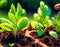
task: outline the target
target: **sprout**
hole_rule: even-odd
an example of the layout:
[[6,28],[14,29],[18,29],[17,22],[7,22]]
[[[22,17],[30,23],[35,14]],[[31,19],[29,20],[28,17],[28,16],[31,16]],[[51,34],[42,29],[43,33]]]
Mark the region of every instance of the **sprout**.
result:
[[[35,13],[34,16],[34,20],[40,23],[41,23],[44,27],[45,23],[49,24],[47,23],[50,17],[48,16],[52,13],[51,12],[50,8],[46,5],[45,4],[42,0],[40,3],[40,7],[38,9],[38,13]],[[46,26],[45,25],[45,27],[46,27]]]
[[[13,32],[16,37],[16,32],[26,27],[28,23],[28,19],[29,18],[25,17],[26,13],[24,9],[23,10],[19,3],[18,2],[17,8],[17,12],[15,9],[14,3],[13,5],[12,3],[11,8],[9,12],[8,13],[9,20],[8,20],[4,18],[0,18],[0,20],[2,20],[6,22],[1,22],[0,25],[1,28],[8,31],[13,31]],[[22,18],[20,17],[22,16]],[[24,15],[22,15],[22,14],[23,14]]]
[[56,16],[52,18],[52,20],[55,25],[56,31],[59,32],[60,32],[60,10]]
[[39,30],[43,28],[43,25],[37,22],[31,22],[32,29],[33,28]]

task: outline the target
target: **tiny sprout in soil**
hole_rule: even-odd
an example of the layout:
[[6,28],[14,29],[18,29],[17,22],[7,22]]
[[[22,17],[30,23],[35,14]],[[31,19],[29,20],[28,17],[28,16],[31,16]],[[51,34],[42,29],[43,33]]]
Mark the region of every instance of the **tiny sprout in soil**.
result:
[[34,14],[33,17],[34,20],[30,21],[30,19],[26,17],[26,13],[25,8],[24,10],[18,2],[17,7],[17,9],[16,9],[14,4],[12,4],[9,12],[8,13],[8,19],[4,18],[0,18],[0,44],[1,42],[0,47],[1,47],[5,45],[7,47],[60,47],[60,12],[58,12],[58,14],[54,17],[50,17],[51,13],[51,9],[42,1],[40,3],[40,7],[38,9],[37,13]]
[[4,18],[0,18],[1,22],[2,21],[0,25],[0,26],[2,29],[2,31],[1,32],[5,30],[9,31],[13,31],[14,35],[16,36],[17,31],[18,31],[24,28],[24,26],[25,28],[28,23],[28,18],[26,17],[26,13],[25,8],[24,10],[18,2],[17,7],[17,12],[13,3],[11,6],[11,8],[9,12],[8,13],[9,20]]

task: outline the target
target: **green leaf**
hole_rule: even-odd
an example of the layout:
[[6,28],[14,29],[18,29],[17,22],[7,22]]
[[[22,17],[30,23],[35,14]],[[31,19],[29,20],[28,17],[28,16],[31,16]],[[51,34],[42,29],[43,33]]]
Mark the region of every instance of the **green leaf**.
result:
[[15,16],[17,20],[21,18],[26,16],[26,12],[25,9],[20,9],[22,10],[17,11],[15,15]]
[[50,7],[49,9],[47,5],[45,5],[44,8],[43,13],[45,16],[49,16],[51,12]]
[[52,22],[55,24],[57,24],[57,22],[55,18],[53,16],[52,18]]
[[60,10],[56,16],[56,19],[59,20],[60,20]]
[[22,8],[20,4],[18,2],[17,7],[17,12],[20,10],[22,10]]
[[11,29],[12,31],[14,27],[10,24],[8,23],[2,23],[0,24]]
[[38,30],[37,34],[38,34],[39,37],[43,35],[44,33],[44,31],[42,30]]
[[42,8],[45,4],[42,0],[40,3],[40,7]]
[[45,24],[49,19],[51,17],[47,16],[46,16],[44,20]]
[[59,26],[60,24],[60,20],[56,20],[56,22]]
[[60,32],[60,25],[56,25],[55,27],[57,32]]
[[40,18],[38,14],[36,12],[34,15],[34,20],[39,22],[40,20]]
[[0,26],[0,27],[5,30],[10,31],[11,31],[11,29],[7,27],[2,25],[1,23]]
[[38,14],[43,17],[45,18],[45,17],[50,15],[51,11],[49,7],[48,9],[48,6],[43,3],[45,2],[41,1],[40,3],[40,7],[38,9]]
[[1,30],[0,28],[0,32],[4,32]]
[[15,25],[10,21],[9,20],[4,18],[0,18],[0,20],[2,20],[12,25],[13,26]]
[[24,18],[19,19],[17,23],[18,29],[19,30],[20,30],[27,26],[28,22],[28,18],[26,17],[22,17]]
[[22,9],[22,16],[26,16],[26,10],[24,9]]
[[14,4],[13,5],[12,3],[11,8],[9,12],[15,15],[16,12]]
[[10,44],[9,42],[9,46],[12,47],[15,45],[14,43]]
[[50,20],[48,20],[44,25],[45,27],[49,27],[53,25],[53,22]]
[[43,13],[40,7],[38,9],[38,13],[41,17]]
[[39,30],[43,28],[43,25],[37,22],[31,22],[32,29],[33,28]]
[[52,31],[49,32],[49,33],[53,38],[58,39],[58,34],[56,32]]
[[12,13],[8,13],[9,18],[14,24],[15,18],[15,17]]
[[16,12],[15,17],[17,20],[21,18],[22,12],[22,10],[20,10]]

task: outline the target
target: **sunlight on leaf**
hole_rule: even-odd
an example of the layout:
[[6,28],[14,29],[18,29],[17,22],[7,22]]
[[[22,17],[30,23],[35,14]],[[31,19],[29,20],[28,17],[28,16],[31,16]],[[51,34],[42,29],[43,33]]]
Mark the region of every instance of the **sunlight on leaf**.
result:
[[22,10],[22,8],[20,4],[18,2],[17,7],[17,12],[20,10]]
[[39,30],[43,28],[43,25],[37,22],[31,22],[32,29],[33,28]]
[[53,25],[53,22],[50,20],[48,20],[44,25],[45,27],[49,27]]
[[11,29],[7,27],[2,25],[1,23],[0,26],[0,27],[5,30],[10,31],[11,31]]
[[36,13],[32,16],[34,16],[34,20],[39,22],[40,18],[38,14]]
[[17,30],[20,30],[27,26],[28,22],[28,18],[26,17],[24,17],[20,19],[17,23],[17,26],[20,28]]
[[15,17],[12,13],[8,13],[9,18],[14,24],[15,18]]
[[0,18],[0,20],[2,20],[8,23],[9,23],[14,26],[14,24],[10,21],[4,18]]
[[2,23],[0,24],[11,29],[12,30],[13,30],[13,26],[11,24],[7,23]]
[[52,31],[49,32],[49,33],[53,38],[58,39],[58,34],[56,32]]
[[14,4],[13,5],[12,3],[11,8],[9,12],[15,15],[16,12]]

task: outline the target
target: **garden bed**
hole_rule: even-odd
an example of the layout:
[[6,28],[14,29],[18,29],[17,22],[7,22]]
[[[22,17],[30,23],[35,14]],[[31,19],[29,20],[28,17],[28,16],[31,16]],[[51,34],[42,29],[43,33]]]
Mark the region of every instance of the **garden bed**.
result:
[[11,44],[14,43],[14,47],[60,47],[60,34],[58,34],[59,36],[57,40],[52,37],[48,34],[46,33],[49,33],[50,29],[51,31],[55,31],[55,28],[53,27],[52,26],[47,29],[44,30],[46,31],[44,35],[40,37],[38,37],[37,32],[37,30],[33,29],[32,30],[31,24],[28,29],[20,30],[22,31],[17,32],[16,37],[15,39],[14,36],[12,32],[5,31],[2,33],[0,33],[0,41],[1,45],[5,47],[9,47],[8,44],[11,43]]
[[[14,4],[11,5],[11,8],[9,12],[8,13],[8,19],[4,18],[0,18],[0,47],[60,47],[60,12],[57,12],[59,13],[55,16],[57,17],[54,17],[50,18],[51,11],[50,8],[47,7],[49,6],[45,5],[45,4],[42,0],[40,3],[40,7],[38,8],[38,12],[33,15],[34,17],[33,18],[35,19],[29,19],[26,17],[26,13],[25,8],[24,10],[18,2],[17,7],[17,8],[16,10]],[[57,7],[59,7],[58,5]]]

